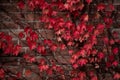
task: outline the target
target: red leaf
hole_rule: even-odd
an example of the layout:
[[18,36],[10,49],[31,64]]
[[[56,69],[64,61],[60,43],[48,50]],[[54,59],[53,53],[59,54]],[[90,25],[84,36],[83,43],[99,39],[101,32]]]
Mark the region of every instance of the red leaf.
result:
[[119,80],[120,78],[120,73],[115,73],[114,75],[114,79],[115,79]]
[[22,76],[22,75],[19,71],[16,75],[17,79],[21,78]]
[[57,49],[57,45],[53,44],[50,48],[52,51],[56,51]]
[[52,45],[52,41],[50,40],[45,39],[44,41],[43,41],[45,45],[51,46]]
[[109,55],[108,58],[110,62],[114,61],[115,57],[114,55]]
[[115,54],[115,56],[118,52],[118,48],[116,47],[112,49],[113,54]]
[[4,54],[8,54],[12,53],[12,47],[8,46],[6,49],[5,47]]
[[57,66],[56,69],[57,72],[61,74],[63,74],[63,69],[59,66]]
[[44,46],[40,46],[40,44],[37,48],[37,52],[39,52],[41,54],[45,55],[46,53],[45,47]]
[[78,68],[78,64],[74,64],[72,65],[74,69]]
[[81,33],[79,34],[83,34],[86,29],[86,25],[85,22],[81,22],[83,23],[78,24],[77,28],[77,32],[78,31]]
[[103,52],[99,52],[97,56],[98,56],[99,59],[103,59],[105,56]]
[[118,38],[118,34],[119,36],[118,32],[114,31],[113,32],[112,34],[114,38]]
[[86,0],[86,1],[89,5],[92,1],[93,0]]
[[30,63],[35,62],[35,57],[31,56],[33,57],[29,57],[29,59]]
[[87,29],[90,34],[93,30],[93,25],[88,25],[87,28]]
[[109,7],[113,12],[115,9],[113,4],[109,4]]
[[20,32],[19,35],[20,38],[24,38],[25,36],[23,32]]
[[108,44],[109,42],[109,41],[108,37],[105,37],[103,38],[104,44]]
[[50,67],[47,65],[41,65],[40,63],[39,68],[40,72],[45,71]]
[[89,16],[87,15],[89,14],[84,14],[81,16],[81,20],[86,22],[87,21],[88,21]]
[[0,32],[0,39],[4,38],[5,34],[4,32]]
[[79,39],[80,38],[80,34],[79,31],[76,30],[73,32],[73,36],[75,39]]
[[19,53],[22,47],[20,46],[22,45],[16,45],[13,49],[13,55],[17,56]]
[[74,51],[71,49],[67,52],[71,55],[71,53],[72,55]]
[[87,64],[88,60],[86,59],[79,59],[77,63],[81,66],[83,66]]
[[72,29],[71,28],[73,25],[74,24],[70,21],[67,21],[65,24],[65,25],[68,29]]
[[41,58],[40,60],[40,64],[43,65],[45,64],[45,59]]
[[100,11],[105,9],[105,4],[101,3],[97,5],[97,10]]
[[97,76],[93,76],[90,80],[98,80]]
[[34,0],[30,1],[29,1],[28,5],[31,10],[33,10],[35,7],[35,5],[33,1]]
[[25,70],[25,76],[27,76],[27,77],[32,74],[31,70]]
[[1,67],[0,72],[0,79],[4,79],[5,77],[5,73],[3,69]]
[[78,75],[79,75],[79,79],[81,80],[85,80],[86,76],[85,72],[79,72]]
[[118,61],[115,61],[111,64],[116,67],[117,67],[119,63]]
[[33,41],[29,41],[31,42],[28,42],[28,47],[29,45],[30,50],[32,50],[36,48],[36,45],[37,43]]
[[38,36],[36,32],[32,32],[31,31],[30,36],[33,41],[38,39]]
[[60,44],[60,48],[61,50],[65,50],[66,47],[65,44]]
[[28,60],[30,57],[30,55],[28,54],[24,54],[23,57],[24,59]]
[[111,38],[109,42],[110,44],[111,45],[112,45],[116,42],[112,39]]
[[106,66],[107,68],[111,67],[111,63],[110,62],[106,62]]
[[47,72],[47,74],[52,75],[53,74],[53,70],[52,69],[48,69]]
[[32,29],[29,27],[26,27],[24,30],[25,33],[26,31],[26,35],[27,34],[32,32]]
[[97,25],[97,29],[98,29],[100,33],[102,33],[105,27],[103,23],[102,25],[101,23]]
[[4,37],[7,42],[11,42],[12,40],[12,36],[8,35],[4,35],[6,36]]
[[21,2],[18,2],[18,6],[20,9],[24,9],[25,5],[23,1],[19,1]]

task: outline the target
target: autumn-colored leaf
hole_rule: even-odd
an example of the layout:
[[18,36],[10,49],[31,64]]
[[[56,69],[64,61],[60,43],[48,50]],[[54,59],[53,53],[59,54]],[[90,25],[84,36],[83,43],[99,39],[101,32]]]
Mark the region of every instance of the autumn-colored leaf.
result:
[[89,18],[88,14],[84,14],[81,16],[81,20],[86,22],[86,20],[87,22]]
[[23,1],[19,1],[21,2],[17,2],[19,3],[17,4],[20,9],[24,9],[25,7],[25,3]]
[[34,41],[30,41],[29,43],[28,41],[28,45],[30,49],[31,50],[32,50],[36,48],[36,44],[38,44]]
[[115,79],[119,80],[120,78],[120,73],[115,73],[114,75],[114,79]]
[[21,33],[20,31],[19,36],[21,39],[25,37],[24,33],[22,31]]
[[57,45],[53,44],[53,46],[52,44],[50,48],[51,50],[52,51],[56,51],[57,49]]
[[43,46],[38,45],[37,49],[37,53],[38,52],[41,54],[45,55],[46,53],[45,47]]
[[86,59],[79,59],[77,63],[81,66],[83,66],[87,64],[88,60]]
[[99,52],[98,54],[98,58],[101,59],[103,59],[105,56],[103,52]]
[[28,69],[24,71],[26,72],[24,73],[26,77],[32,74],[31,70]]
[[86,0],[86,1],[89,5],[92,1],[93,0]]
[[22,47],[21,45],[16,45],[13,49],[13,55],[17,56],[19,53]]
[[4,79],[5,77],[5,72],[1,67],[0,72],[0,79]]
[[104,10],[106,6],[105,5],[104,3],[99,3],[97,6],[97,10],[99,11]]
[[116,47],[112,49],[113,54],[115,54],[115,56],[118,52],[118,48]]
[[31,63],[36,61],[34,56],[33,56],[29,57],[30,64]]
[[117,67],[119,63],[118,61],[115,61],[111,64],[116,67]]

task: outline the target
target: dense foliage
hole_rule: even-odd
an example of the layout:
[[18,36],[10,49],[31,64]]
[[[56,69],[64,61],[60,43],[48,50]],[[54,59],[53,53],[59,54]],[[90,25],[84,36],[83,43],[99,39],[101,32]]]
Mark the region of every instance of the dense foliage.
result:
[[[42,40],[42,43],[39,42],[39,33],[32,29],[32,27],[28,25],[25,25],[24,31],[20,32],[18,36],[20,40],[24,38],[25,38],[26,42],[26,44],[31,52],[35,52],[35,54],[31,55],[28,53],[21,54],[20,52],[22,48],[22,44],[14,44],[12,40],[12,36],[9,35],[4,33],[5,32],[0,32],[0,47],[3,53],[3,54],[17,56],[22,55],[23,59],[28,63],[34,64],[38,64],[37,65],[39,69],[39,74],[41,77],[41,79],[45,79],[46,75],[48,80],[54,79],[67,80],[70,78],[72,80],[102,80],[104,79],[106,74],[110,74],[113,79],[120,79],[120,54],[119,47],[120,41],[118,38],[118,33],[116,32],[112,32],[110,31],[113,26],[114,17],[115,9],[111,1],[107,0],[106,3],[102,2],[98,2],[97,0],[25,0],[27,1],[20,0],[17,5],[21,11],[27,8],[28,10],[33,11],[41,11],[40,22],[44,23],[44,28],[49,30],[53,30],[55,35],[56,35],[56,39],[57,43],[52,40],[46,39]],[[69,70],[67,74],[66,75],[66,70],[62,65],[57,63],[56,59],[48,60],[51,62],[49,63],[48,63],[45,55],[50,54],[54,57],[55,52],[57,51],[61,51],[62,50],[68,50],[68,53],[71,58],[69,61],[69,66],[70,64],[72,68]],[[1,67],[0,70],[0,77],[1,79],[5,78],[6,73],[7,74],[5,69]],[[23,79],[21,73],[17,72],[19,73],[15,74],[14,79]],[[41,55],[43,58],[40,59],[38,63],[36,60],[36,55]],[[59,14],[63,14],[66,16],[59,16]],[[98,48],[98,47],[101,43],[102,47]],[[30,74],[30,71],[26,72]],[[40,74],[44,73],[42,76]],[[99,42],[101,41],[102,43]]]

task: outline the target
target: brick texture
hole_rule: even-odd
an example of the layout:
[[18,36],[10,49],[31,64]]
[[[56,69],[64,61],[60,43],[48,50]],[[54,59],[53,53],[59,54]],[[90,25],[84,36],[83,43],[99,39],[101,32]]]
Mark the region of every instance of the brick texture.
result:
[[[39,21],[40,13],[40,12],[35,13],[35,12],[26,11],[26,10],[22,12],[16,7],[16,2],[19,0],[0,0],[0,32],[4,32],[9,34],[12,35],[14,43],[14,44],[18,44],[18,43],[22,44],[23,47],[21,52],[29,52],[31,53],[28,48],[23,42],[25,42],[24,38],[22,41],[22,43],[17,36],[18,36],[19,32],[23,31],[24,27],[27,27],[24,25],[30,24],[28,25],[32,26],[35,31],[39,32],[40,35],[42,35],[42,38],[40,36],[40,39],[47,39],[55,40],[56,37],[55,36],[54,32],[52,30],[48,30],[44,29],[44,24]],[[16,57],[10,56],[12,57],[2,56],[4,57],[0,57],[0,65],[4,63],[5,63],[4,65],[6,68],[7,66],[9,70],[13,72],[11,73],[16,73],[20,71],[22,74],[29,69],[34,71],[29,75],[22,75],[24,76],[28,79],[26,80],[43,80],[38,75],[34,73],[34,72],[38,73],[38,67],[37,69],[36,65],[31,65],[27,64],[27,66],[24,61],[21,57]],[[67,50],[63,51],[59,51],[59,49],[55,54],[56,57],[54,57],[58,60],[59,64],[65,64],[66,66],[63,65],[65,68],[69,70],[67,66],[68,66],[70,57]],[[117,27],[117,29],[112,29],[112,31],[116,30],[116,31],[120,32],[120,0],[114,0],[114,3],[115,7],[118,12],[118,15],[117,13],[116,18],[117,22],[113,24],[118,24]],[[48,54],[47,59],[53,59],[53,55],[52,57],[51,54]],[[101,47],[103,43],[99,41],[100,43],[101,44],[98,46],[96,47],[100,48],[100,45]],[[65,15],[60,13],[59,16],[60,16],[64,17]],[[38,59],[42,57],[38,55],[36,59]],[[104,79],[107,80],[109,79]],[[110,78],[109,80],[111,80]],[[6,63],[7,62],[9,63]],[[23,65],[25,66],[22,66]]]

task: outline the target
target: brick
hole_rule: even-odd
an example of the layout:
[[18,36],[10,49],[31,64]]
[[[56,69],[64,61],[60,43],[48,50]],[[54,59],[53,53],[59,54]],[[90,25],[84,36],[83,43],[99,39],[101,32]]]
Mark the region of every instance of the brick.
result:
[[34,21],[34,14],[30,13],[26,13],[26,15],[25,20],[28,21]]

